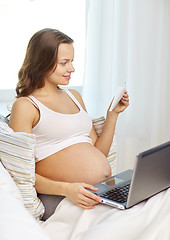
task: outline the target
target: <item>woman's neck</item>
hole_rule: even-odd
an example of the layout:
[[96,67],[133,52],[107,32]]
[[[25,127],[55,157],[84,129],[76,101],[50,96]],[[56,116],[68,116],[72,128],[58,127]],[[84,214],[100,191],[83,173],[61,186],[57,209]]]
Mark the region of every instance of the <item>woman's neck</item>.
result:
[[46,85],[43,87],[35,90],[32,95],[37,96],[50,96],[55,95],[61,93],[62,90],[57,87],[57,85]]

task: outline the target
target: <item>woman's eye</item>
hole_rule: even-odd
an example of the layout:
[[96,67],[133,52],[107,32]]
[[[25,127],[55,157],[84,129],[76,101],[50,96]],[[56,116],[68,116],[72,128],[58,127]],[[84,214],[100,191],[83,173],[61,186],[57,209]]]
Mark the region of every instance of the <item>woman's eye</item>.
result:
[[61,65],[66,65],[67,62],[62,62]]

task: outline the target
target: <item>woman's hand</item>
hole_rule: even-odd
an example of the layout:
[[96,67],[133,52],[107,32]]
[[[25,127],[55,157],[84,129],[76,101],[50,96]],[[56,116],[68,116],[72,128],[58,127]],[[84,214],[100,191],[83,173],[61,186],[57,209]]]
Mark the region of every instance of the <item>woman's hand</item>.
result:
[[66,197],[74,203],[80,207],[84,209],[90,209],[94,208],[94,206],[102,202],[102,200],[95,194],[87,190],[88,189],[93,191],[97,191],[97,188],[96,188],[91,185],[83,183],[68,183],[68,185]]
[[[127,93],[127,91],[125,91],[123,96],[121,100],[119,102],[114,108],[111,112],[114,112],[119,114],[119,113],[124,111],[129,105],[129,97]],[[111,105],[111,104],[110,105],[108,111],[108,113]]]

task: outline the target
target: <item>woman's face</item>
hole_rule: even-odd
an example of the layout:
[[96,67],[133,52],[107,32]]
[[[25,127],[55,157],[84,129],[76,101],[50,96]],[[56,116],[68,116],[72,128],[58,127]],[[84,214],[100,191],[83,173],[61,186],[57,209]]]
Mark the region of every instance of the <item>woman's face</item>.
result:
[[60,44],[58,50],[58,59],[57,66],[54,72],[46,77],[44,78],[46,84],[46,82],[59,85],[68,85],[71,77],[71,73],[75,71],[75,70],[72,64],[74,57],[74,49],[72,45],[73,44]]

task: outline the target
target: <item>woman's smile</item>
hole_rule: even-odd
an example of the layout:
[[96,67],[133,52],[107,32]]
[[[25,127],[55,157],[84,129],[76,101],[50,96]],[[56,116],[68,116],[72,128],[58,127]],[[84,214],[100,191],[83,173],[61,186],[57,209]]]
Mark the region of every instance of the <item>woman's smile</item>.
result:
[[72,79],[71,78],[71,75],[64,75],[63,77],[67,79],[68,80]]

